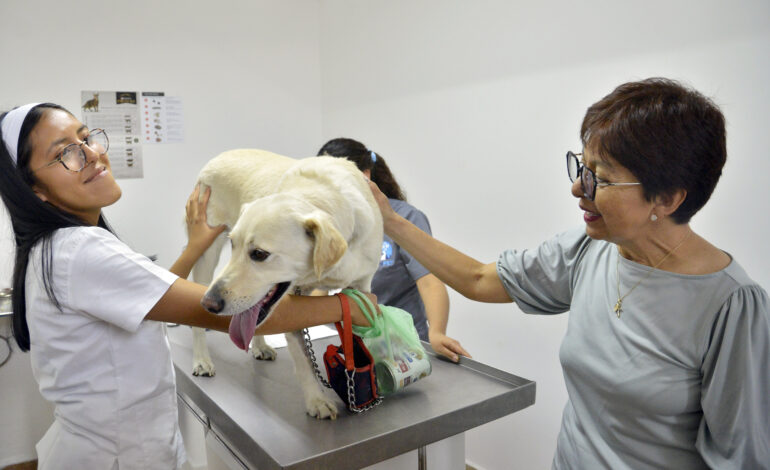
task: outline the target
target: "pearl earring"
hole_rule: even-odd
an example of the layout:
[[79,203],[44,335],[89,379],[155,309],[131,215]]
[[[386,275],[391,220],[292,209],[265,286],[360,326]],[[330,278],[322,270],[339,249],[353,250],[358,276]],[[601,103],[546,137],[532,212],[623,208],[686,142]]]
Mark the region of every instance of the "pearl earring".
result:
[[655,221],[658,219],[657,215],[653,213],[650,218],[650,220],[654,222]]

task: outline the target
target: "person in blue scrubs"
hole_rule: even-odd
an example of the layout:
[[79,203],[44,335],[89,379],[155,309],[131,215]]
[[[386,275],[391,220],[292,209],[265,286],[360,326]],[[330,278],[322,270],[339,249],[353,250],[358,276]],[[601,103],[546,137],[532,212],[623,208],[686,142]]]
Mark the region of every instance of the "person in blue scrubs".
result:
[[[372,282],[372,290],[381,304],[398,307],[410,313],[420,337],[424,341],[429,341],[434,350],[455,362],[459,361],[459,355],[471,357],[458,341],[446,335],[449,312],[449,301],[446,286],[407,251],[403,249],[386,234],[384,236],[380,264]],[[337,138],[329,141],[318,152],[319,156],[343,157],[354,162],[361,171],[384,191],[393,210],[426,233],[432,234],[428,219],[424,213],[409,203],[382,156],[367,148],[363,143],[347,138]]]

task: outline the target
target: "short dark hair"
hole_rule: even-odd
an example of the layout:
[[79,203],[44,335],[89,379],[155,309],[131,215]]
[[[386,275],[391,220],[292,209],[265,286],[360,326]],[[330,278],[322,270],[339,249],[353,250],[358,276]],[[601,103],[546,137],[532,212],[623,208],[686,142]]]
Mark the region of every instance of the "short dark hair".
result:
[[676,223],[687,223],[695,213],[703,207],[710,197],[721,175],[726,159],[726,136],[724,116],[716,104],[700,93],[673,80],[662,78],[651,78],[641,81],[622,84],[587,110],[581,128],[580,134],[584,148],[590,148],[602,158],[610,157],[628,169],[642,184],[645,198],[649,201],[660,195],[669,195],[680,188],[687,191],[686,199],[671,216]]
[[390,170],[384,158],[375,152],[370,150],[362,143],[356,140],[348,138],[336,138],[327,142],[317,153],[318,156],[329,156],[345,158],[355,163],[359,170],[363,171],[370,170],[371,174],[370,178],[388,198],[406,201],[406,196]]

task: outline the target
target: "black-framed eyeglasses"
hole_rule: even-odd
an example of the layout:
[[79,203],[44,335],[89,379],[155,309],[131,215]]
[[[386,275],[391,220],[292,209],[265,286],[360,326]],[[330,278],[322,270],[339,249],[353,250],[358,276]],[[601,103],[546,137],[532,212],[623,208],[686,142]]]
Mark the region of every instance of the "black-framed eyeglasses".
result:
[[34,170],[35,172],[58,163],[62,164],[66,170],[73,172],[79,172],[83,170],[87,164],[87,158],[83,149],[83,145],[86,145],[100,156],[105,154],[109,148],[109,141],[106,132],[102,129],[94,129],[89,134],[81,143],[77,144],[73,143],[64,147],[54,160]]
[[568,175],[573,184],[577,178],[581,178],[581,186],[585,197],[592,201],[595,199],[596,187],[613,186],[624,186],[641,185],[641,182],[621,183],[598,182],[595,172],[581,163],[578,157],[583,153],[575,153],[568,151],[566,155]]

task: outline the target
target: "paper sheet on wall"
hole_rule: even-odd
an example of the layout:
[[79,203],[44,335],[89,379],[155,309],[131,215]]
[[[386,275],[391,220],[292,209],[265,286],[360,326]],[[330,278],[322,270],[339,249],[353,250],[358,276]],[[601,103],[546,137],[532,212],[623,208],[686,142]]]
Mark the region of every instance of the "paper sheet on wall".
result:
[[142,92],[142,124],[143,142],[148,144],[153,143],[180,143],[184,141],[182,103],[181,98],[165,96],[164,92]]
[[110,146],[108,152],[113,173],[116,178],[143,178],[143,161],[141,143],[141,130],[139,108],[137,97],[138,93],[130,91],[81,91],[81,100],[82,122],[90,129],[100,128],[105,130],[109,140]]

